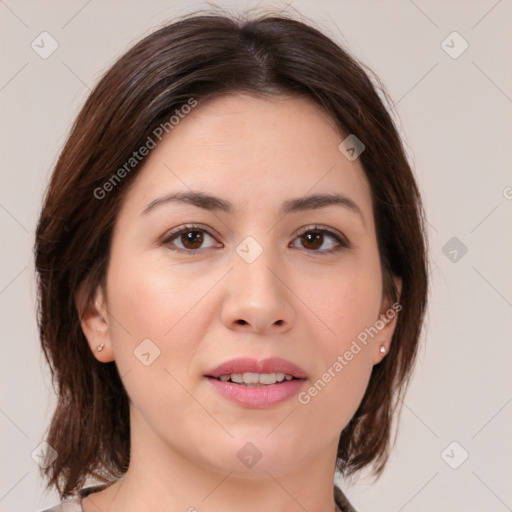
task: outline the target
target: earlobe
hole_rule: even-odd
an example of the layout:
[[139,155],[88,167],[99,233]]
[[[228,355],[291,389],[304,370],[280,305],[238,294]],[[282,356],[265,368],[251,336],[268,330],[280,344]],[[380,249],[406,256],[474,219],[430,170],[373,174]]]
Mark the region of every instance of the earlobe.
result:
[[373,361],[373,365],[379,364],[386,356],[389,350],[390,340],[375,340],[375,345],[373,348],[373,355],[372,353]]
[[384,297],[381,305],[381,309],[379,319],[376,324],[379,328],[379,333],[374,350],[373,360],[374,364],[379,364],[388,353],[390,349],[391,342],[397,323],[399,312],[402,308],[400,301],[402,286],[402,282],[400,278],[394,276],[393,280],[398,294],[397,300],[393,303],[390,297]]
[[105,299],[101,285],[98,285],[93,296],[87,296],[86,289],[82,286],[75,295],[75,303],[80,320],[80,324],[83,332],[86,338],[90,349],[95,358],[101,362],[110,362],[114,360],[114,355],[110,335],[110,329]]

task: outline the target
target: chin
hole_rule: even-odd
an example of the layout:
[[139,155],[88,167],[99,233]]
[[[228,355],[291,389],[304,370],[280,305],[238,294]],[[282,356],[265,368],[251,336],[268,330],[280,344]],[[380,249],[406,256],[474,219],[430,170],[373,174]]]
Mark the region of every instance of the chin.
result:
[[270,474],[275,477],[292,472],[302,464],[306,463],[306,455],[303,448],[303,442],[296,441],[291,446],[289,438],[285,440],[276,435],[275,439],[271,439],[273,434],[266,438],[268,432],[257,437],[249,435],[238,437],[232,440],[231,445],[215,450],[216,454],[215,459],[211,460],[212,451],[208,453],[209,462],[215,465],[217,472],[229,473],[233,476],[252,479],[257,478],[268,478]]

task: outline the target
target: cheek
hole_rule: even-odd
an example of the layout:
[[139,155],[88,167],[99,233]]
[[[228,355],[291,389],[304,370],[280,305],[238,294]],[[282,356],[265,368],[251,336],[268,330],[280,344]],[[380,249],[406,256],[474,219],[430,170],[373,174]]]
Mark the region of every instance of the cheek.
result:
[[314,418],[324,418],[324,428],[333,428],[333,434],[337,433],[336,427],[346,425],[357,409],[365,393],[373,367],[373,345],[380,340],[368,335],[368,329],[374,325],[379,316],[382,294],[380,267],[378,258],[369,258],[365,265],[346,269],[335,276],[318,291],[309,295],[310,304],[315,304],[315,312],[322,320],[322,329],[323,335],[316,337],[316,351],[321,357],[321,363],[311,385],[298,400],[303,406],[310,409],[311,428],[320,427],[320,423]]
[[366,391],[373,367],[372,362],[370,347],[362,344],[353,344],[350,337],[343,339],[338,337],[336,343],[326,343],[323,347],[323,363],[306,388],[297,397],[299,403],[296,418],[300,418],[304,432],[321,432],[321,439],[337,439],[357,410]]
[[134,338],[145,337],[160,339],[169,338],[175,330],[181,328],[182,322],[190,324],[187,318],[210,284],[203,279],[181,270],[177,271],[173,266],[164,264],[160,261],[142,258],[125,258],[118,266],[112,266],[109,277],[109,302],[126,328]]
[[[145,367],[143,363],[155,359],[150,367],[168,368],[170,372],[184,375],[189,369],[188,363],[207,324],[207,319],[196,315],[198,303],[205,292],[212,285],[202,279],[194,278],[186,272],[178,272],[171,267],[149,261],[126,258],[116,264],[114,260],[109,275],[109,294],[108,299],[111,317],[111,335],[116,361],[122,375],[131,370],[138,372]],[[141,353],[147,355],[140,361]]]
[[372,324],[368,321],[370,316],[365,309],[358,308],[356,303],[352,308],[347,301],[343,314],[339,315],[339,321],[336,325],[336,336],[327,335],[317,339],[317,353],[321,355],[321,363],[317,367],[317,371],[312,378],[309,386],[298,397],[298,401],[308,412],[306,416],[309,430],[321,429],[325,430],[327,435],[337,436],[355,413],[365,393],[373,367],[373,350],[372,341],[361,335],[366,327]]
[[322,338],[325,344],[324,349],[332,355],[346,349],[352,340],[367,328],[373,325],[379,316],[382,297],[382,285],[379,265],[374,263],[363,267],[354,265],[345,267],[342,272],[332,274],[329,279],[317,280],[322,285],[314,291],[314,287],[310,288],[307,302],[318,318],[322,320],[322,332],[326,332]]
[[202,323],[190,321],[194,306],[204,294],[204,288],[180,276],[172,270],[160,268],[154,265],[126,259],[122,265],[113,266],[109,275],[109,304],[111,308],[111,335],[115,356],[115,362],[127,393],[136,409],[146,418],[151,418],[154,425],[168,425],[175,417],[177,410],[191,418],[195,418],[198,413],[193,402],[180,385],[187,381],[191,362],[199,340],[204,337]]

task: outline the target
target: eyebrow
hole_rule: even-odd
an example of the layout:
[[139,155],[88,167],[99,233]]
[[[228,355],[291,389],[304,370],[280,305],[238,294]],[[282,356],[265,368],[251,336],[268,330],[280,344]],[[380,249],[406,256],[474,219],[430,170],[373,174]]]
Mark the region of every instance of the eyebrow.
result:
[[[150,202],[141,213],[141,215],[146,214],[159,206],[171,203],[180,203],[189,204],[210,211],[218,211],[233,214],[234,210],[232,203],[224,199],[201,192],[197,191],[185,191],[167,194]],[[284,202],[281,207],[279,213],[283,215],[290,213],[319,209],[335,205],[342,206],[359,215],[364,225],[366,224],[361,208],[349,197],[339,194],[315,194],[313,195],[291,199]]]

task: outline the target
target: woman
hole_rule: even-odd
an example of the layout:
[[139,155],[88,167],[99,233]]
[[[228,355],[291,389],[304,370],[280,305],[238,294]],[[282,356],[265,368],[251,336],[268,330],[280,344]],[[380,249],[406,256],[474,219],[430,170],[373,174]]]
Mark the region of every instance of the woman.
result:
[[[247,19],[215,14],[195,14],[153,32],[122,56],[97,84],[77,118],[52,175],[37,228],[35,248],[41,344],[58,387],[58,404],[46,437],[50,447],[43,473],[64,501],[50,510],[125,512],[149,510],[355,510],[333,481],[336,469],[345,477],[368,467],[380,476],[387,458],[398,407],[414,364],[426,306],[427,288],[426,236],[421,198],[395,126],[364,69],[349,54],[315,28],[289,17],[268,15]],[[97,483],[83,487],[89,477]]]

